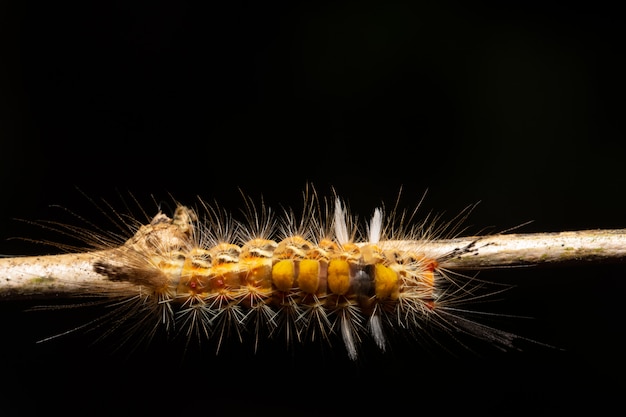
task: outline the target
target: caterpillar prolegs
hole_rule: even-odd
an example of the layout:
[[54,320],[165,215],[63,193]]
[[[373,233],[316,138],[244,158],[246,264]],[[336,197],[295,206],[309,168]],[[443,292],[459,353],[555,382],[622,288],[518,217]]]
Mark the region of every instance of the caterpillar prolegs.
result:
[[121,284],[112,294],[123,295],[136,303],[120,302],[114,327],[128,326],[131,330],[151,335],[160,327],[186,336],[215,340],[219,349],[225,338],[253,339],[255,348],[264,337],[284,337],[289,344],[314,340],[342,340],[350,359],[358,359],[360,343],[370,338],[383,352],[387,347],[389,334],[399,332],[425,338],[435,329],[451,335],[468,333],[505,349],[513,347],[514,335],[482,324],[467,317],[459,306],[466,301],[482,296],[475,291],[483,284],[474,278],[456,275],[444,268],[446,259],[472,250],[472,244],[443,253],[427,253],[419,242],[456,233],[469,209],[447,225],[439,226],[436,219],[428,219],[408,227],[413,216],[393,211],[386,217],[383,208],[376,209],[370,219],[360,228],[356,217],[350,215],[343,201],[336,197],[325,204],[305,194],[305,211],[299,216],[286,209],[279,217],[263,204],[259,209],[249,199],[245,199],[244,221],[236,220],[228,211],[201,201],[200,211],[178,204],[171,218],[160,212],[147,224],[137,228],[136,234],[119,247],[101,252],[93,264],[94,271],[112,284]]

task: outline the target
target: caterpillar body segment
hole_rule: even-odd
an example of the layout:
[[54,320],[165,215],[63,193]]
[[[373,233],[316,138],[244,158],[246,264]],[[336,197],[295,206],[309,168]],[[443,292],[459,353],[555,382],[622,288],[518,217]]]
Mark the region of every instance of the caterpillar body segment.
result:
[[160,322],[173,323],[188,336],[217,339],[218,350],[226,336],[242,339],[247,332],[254,333],[255,345],[265,336],[282,334],[289,343],[329,338],[332,333],[340,336],[351,359],[357,359],[360,341],[369,336],[383,351],[387,348],[387,332],[400,330],[419,333],[429,322],[445,329],[438,307],[445,306],[451,281],[439,266],[440,258],[401,247],[385,238],[386,225],[381,210],[377,209],[363,234],[368,240],[357,242],[358,232],[341,201],[337,199],[328,225],[310,213],[306,222],[298,222],[292,214],[287,215],[279,232],[273,235],[268,232],[276,222],[267,212],[246,216],[257,220],[253,231],[216,209],[208,208],[208,221],[202,222],[195,212],[183,206],[178,207],[167,230],[160,214],[137,234],[142,237],[129,240],[117,251],[118,255],[103,258],[96,263],[95,270],[111,280],[132,282],[154,305]]

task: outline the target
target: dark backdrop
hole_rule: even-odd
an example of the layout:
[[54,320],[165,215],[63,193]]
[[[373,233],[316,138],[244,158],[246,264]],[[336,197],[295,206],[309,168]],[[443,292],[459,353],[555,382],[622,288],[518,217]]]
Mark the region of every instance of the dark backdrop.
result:
[[[43,254],[52,249],[7,239],[14,237],[44,238],[47,233],[12,219],[67,219],[50,205],[59,204],[89,218],[98,212],[84,195],[120,206],[119,195],[133,194],[147,211],[154,210],[153,200],[195,203],[197,195],[236,211],[240,204],[239,189],[274,206],[299,204],[305,184],[311,182],[325,195],[333,188],[363,217],[382,201],[392,203],[402,186],[404,205],[415,205],[428,188],[425,210],[454,214],[467,205],[481,201],[470,220],[471,230],[503,230],[533,219],[523,232],[624,227],[624,85],[623,18],[603,2],[578,6],[565,2],[459,2],[354,2],[303,4],[232,2],[216,6],[170,1],[136,2],[21,2],[4,2],[0,7],[0,177],[3,183],[0,210],[0,254]],[[459,358],[431,355],[401,344],[385,357],[374,353],[357,367],[342,359],[341,352],[320,359],[315,349],[290,357],[276,346],[252,357],[247,349],[216,358],[210,352],[183,361],[176,347],[157,346],[130,358],[111,356],[78,337],[35,346],[32,342],[76,319],[69,315],[23,314],[24,305],[3,304],[3,378],[12,385],[0,394],[8,416],[55,410],[74,414],[75,410],[154,412],[161,410],[219,415],[252,412],[340,415],[381,407],[389,412],[414,414],[460,406],[461,410],[538,413],[587,406],[614,406],[624,388],[623,265],[537,270],[487,271],[483,277],[520,286],[503,306],[508,312],[537,317],[512,329],[565,348],[565,353],[530,347],[524,354],[486,354]]]

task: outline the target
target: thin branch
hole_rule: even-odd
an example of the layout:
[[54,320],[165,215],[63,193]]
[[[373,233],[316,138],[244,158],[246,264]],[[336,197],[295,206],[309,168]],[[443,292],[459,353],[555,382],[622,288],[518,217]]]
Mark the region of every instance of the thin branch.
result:
[[[475,236],[433,241],[389,241],[384,243],[390,247],[424,253],[427,257],[440,260],[440,266],[450,270],[474,270],[533,265],[560,265],[578,262],[617,262],[626,258],[626,229],[614,230],[593,230],[553,233],[519,234],[503,234],[487,236]],[[96,266],[97,262],[104,259],[123,259],[125,252],[134,251],[135,260],[138,252],[150,257],[149,248],[162,246],[188,232],[189,224],[167,218],[161,214],[156,217],[158,227],[140,229],[134,237],[118,248],[100,251],[43,256],[0,258],[0,298],[5,298],[76,296],[92,294],[125,295],[136,293],[137,285],[122,281],[113,281],[98,272]]]
[[[159,213],[149,225],[142,226],[133,237],[120,247],[99,251],[42,256],[0,258],[0,299],[36,298],[48,298],[61,296],[112,295],[127,295],[136,294],[138,285],[124,280],[112,280],[99,272],[97,265],[101,260],[122,265],[126,261],[139,258],[148,259],[154,256],[154,249],[185,245],[184,241],[191,238],[195,217],[191,216],[184,209],[171,219]],[[402,249],[422,253],[429,258],[438,260],[441,267],[450,270],[475,270],[522,266],[560,265],[585,262],[617,262],[626,259],[626,229],[613,230],[590,230],[554,233],[516,234],[505,234],[463,237],[452,239],[420,241],[388,241],[381,243],[386,248]]]
[[56,255],[0,258],[0,299],[41,298],[52,298],[60,296],[82,296],[96,293],[101,294],[132,294],[134,287],[127,283],[110,281],[107,277],[96,272],[95,265],[98,260],[111,256],[114,251],[99,251],[95,252],[77,253]]
[[448,269],[459,270],[474,270],[500,268],[515,266],[536,266],[559,265],[589,262],[618,262],[626,259],[626,229],[614,230],[591,230],[545,233],[517,234],[502,234],[487,236],[476,236],[426,242],[414,242],[406,241],[397,243],[403,247],[414,250],[418,248],[430,256],[443,259],[442,266]]

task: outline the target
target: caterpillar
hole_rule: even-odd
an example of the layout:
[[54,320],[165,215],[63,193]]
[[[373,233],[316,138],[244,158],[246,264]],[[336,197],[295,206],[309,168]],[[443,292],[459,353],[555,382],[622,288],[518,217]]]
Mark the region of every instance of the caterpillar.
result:
[[[178,203],[171,218],[160,211],[148,224],[132,226],[136,234],[111,250],[111,238],[99,237],[102,252],[97,252],[92,270],[110,284],[107,295],[115,300],[115,309],[105,317],[111,319],[106,334],[124,328],[127,333],[149,339],[160,329],[184,335],[187,339],[206,339],[215,341],[218,353],[226,339],[233,338],[242,342],[251,336],[255,351],[262,339],[283,337],[288,345],[318,340],[326,342],[341,340],[349,359],[357,361],[361,344],[368,338],[384,353],[388,348],[390,334],[404,333],[418,339],[431,337],[433,330],[461,339],[456,335],[470,335],[503,349],[515,349],[516,335],[480,323],[467,314],[462,304],[491,295],[480,290],[486,284],[478,279],[449,271],[444,266],[447,259],[473,250],[471,243],[444,253],[434,253],[424,250],[420,242],[457,235],[472,206],[445,225],[430,216],[412,225],[416,213],[392,211],[386,215],[384,206],[375,209],[371,217],[362,225],[349,211],[346,203],[336,195],[329,199],[321,199],[307,188],[303,213],[299,215],[289,208],[277,214],[263,203],[258,208],[251,199],[244,196],[243,221],[219,206],[200,200],[200,207],[193,209]],[[70,232],[94,239],[94,234],[74,228]]]

